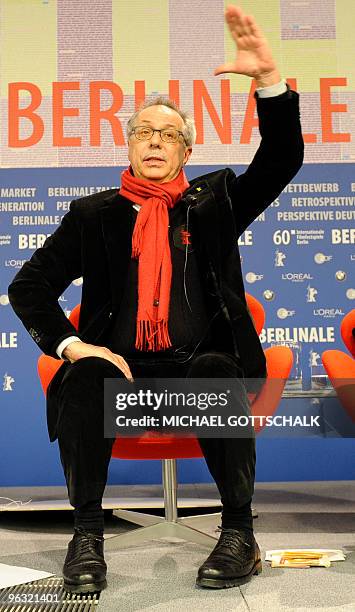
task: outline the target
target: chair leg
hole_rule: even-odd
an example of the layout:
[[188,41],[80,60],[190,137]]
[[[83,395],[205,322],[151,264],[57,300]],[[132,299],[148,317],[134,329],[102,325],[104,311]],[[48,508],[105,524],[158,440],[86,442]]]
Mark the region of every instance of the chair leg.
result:
[[165,519],[170,522],[176,522],[178,518],[177,513],[177,486],[176,463],[176,459],[162,459],[162,475],[164,495]]
[[176,538],[185,540],[210,547],[212,547],[216,544],[217,538],[190,527],[177,523],[164,520],[163,522],[157,524],[127,532],[123,534],[119,534],[105,538],[105,551],[111,551],[128,546],[140,544],[148,540],[166,538]]
[[[113,509],[113,515],[119,518],[136,524],[142,526],[147,526],[156,524],[165,520],[164,518],[156,515],[152,515],[145,513],[123,509]],[[220,517],[222,513],[218,512],[219,513],[214,513],[188,516],[178,519],[179,523],[190,522],[193,520],[198,520],[204,517],[211,516]],[[253,519],[258,518],[258,511],[254,508],[252,508],[252,515]]]
[[156,524],[165,521],[164,517],[134,511],[123,509],[117,509],[113,511],[113,515],[117,517],[126,521],[134,523],[141,526],[148,526]]

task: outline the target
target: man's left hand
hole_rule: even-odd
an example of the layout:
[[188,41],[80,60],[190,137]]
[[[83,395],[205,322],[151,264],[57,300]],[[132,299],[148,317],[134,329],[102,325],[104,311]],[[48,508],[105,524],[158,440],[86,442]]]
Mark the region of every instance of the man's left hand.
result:
[[240,7],[231,5],[226,8],[225,18],[237,47],[237,56],[234,61],[222,65],[215,69],[214,74],[217,75],[228,72],[246,75],[256,79],[257,83],[257,87],[266,87],[280,82],[280,75],[277,69],[268,41],[257,24],[253,16],[245,14]]

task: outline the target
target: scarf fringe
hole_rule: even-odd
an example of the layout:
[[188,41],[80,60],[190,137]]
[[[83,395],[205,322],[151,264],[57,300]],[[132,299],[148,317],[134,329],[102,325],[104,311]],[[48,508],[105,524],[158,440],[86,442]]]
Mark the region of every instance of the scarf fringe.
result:
[[132,257],[137,259],[141,253],[142,249],[143,237],[143,227],[140,223],[136,223],[134,230],[134,232],[132,238]]
[[161,319],[157,321],[143,320],[137,321],[136,336],[136,343],[135,345],[138,350],[146,351],[150,350],[155,351],[167,349],[172,346],[169,336],[168,329],[168,321]]

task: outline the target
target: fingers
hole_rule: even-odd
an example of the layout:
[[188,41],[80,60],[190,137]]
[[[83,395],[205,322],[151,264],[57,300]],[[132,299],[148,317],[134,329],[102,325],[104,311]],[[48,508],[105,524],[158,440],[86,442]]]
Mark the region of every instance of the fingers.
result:
[[122,356],[114,354],[116,358],[117,364],[119,368],[123,373],[126,377],[128,379],[133,381],[133,376],[129,367],[129,366]]
[[261,31],[252,15],[246,15],[240,7],[229,5],[226,9],[225,14],[225,18],[231,32],[232,36],[236,39],[243,36],[251,36],[249,35],[259,36],[261,35]]
[[240,7],[229,5],[225,11],[225,18],[231,30],[232,29],[239,31],[241,30],[247,25],[246,16]]
[[264,36],[254,17],[250,15],[251,16],[246,16],[246,26],[248,30],[249,35],[252,35],[258,37]]
[[[74,342],[69,345],[69,349],[75,344],[76,346],[72,348],[71,353],[68,357],[71,362],[75,361],[80,358],[93,356],[102,358],[107,360],[120,369],[121,371],[127,379],[133,381],[133,377],[128,364],[122,356],[114,353],[111,350],[104,346],[99,346],[81,342]],[[73,348],[77,349],[75,355],[73,349]]]
[[[236,46],[237,56],[235,60],[218,66],[214,71],[214,75],[220,75],[226,73],[231,73],[242,74],[258,80],[259,86],[266,86],[275,82],[276,74],[276,65],[273,59],[269,44],[265,36],[252,15],[246,15],[239,6],[230,5],[226,8],[225,15],[225,19]],[[264,78],[266,74],[268,78]],[[269,76],[273,73],[272,77]]]
[[103,357],[108,360],[120,369],[126,378],[133,381],[133,376],[130,369],[128,364],[122,356],[114,353],[105,347],[101,347],[103,350]]

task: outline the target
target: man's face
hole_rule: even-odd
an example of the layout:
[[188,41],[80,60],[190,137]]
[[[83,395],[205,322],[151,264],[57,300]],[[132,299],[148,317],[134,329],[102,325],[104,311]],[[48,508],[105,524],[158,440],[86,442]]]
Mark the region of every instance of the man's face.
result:
[[[167,143],[162,140],[159,132],[154,132],[152,139],[145,141],[138,141],[133,133],[130,137],[129,142],[128,157],[132,167],[135,178],[136,177],[154,182],[161,183],[173,180],[179,174],[180,170],[190,157],[192,149],[186,146],[183,138],[181,135],[177,143]],[[137,117],[134,126],[147,126],[157,129],[174,128],[182,132],[184,125],[183,120],[177,112],[170,108],[163,105],[154,105],[142,110]]]

